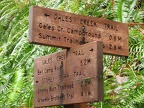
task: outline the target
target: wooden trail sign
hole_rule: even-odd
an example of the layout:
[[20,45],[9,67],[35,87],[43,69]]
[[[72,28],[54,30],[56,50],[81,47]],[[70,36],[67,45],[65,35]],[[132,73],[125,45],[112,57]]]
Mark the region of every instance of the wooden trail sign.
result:
[[80,103],[98,101],[102,101],[103,99],[103,62],[102,55],[103,57],[102,46],[102,42],[94,42],[78,46],[69,50],[65,50],[52,54],[38,58],[34,60],[34,105],[35,107],[48,106],[63,105]]
[[128,25],[123,23],[116,22],[108,20],[101,19],[87,16],[78,15],[70,13],[52,9],[35,6],[31,6],[30,8],[29,17],[29,42],[31,43],[47,45],[52,46],[65,48],[69,48],[80,45],[81,44],[87,43],[95,41],[103,41],[103,52],[107,54],[112,54],[117,55],[128,56]]

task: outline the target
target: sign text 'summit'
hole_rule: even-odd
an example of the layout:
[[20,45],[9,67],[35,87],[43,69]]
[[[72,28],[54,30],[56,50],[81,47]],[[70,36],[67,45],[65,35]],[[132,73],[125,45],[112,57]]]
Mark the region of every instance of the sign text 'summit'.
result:
[[47,45],[52,46],[65,48],[69,48],[80,45],[81,44],[87,43],[95,41],[103,41],[103,52],[107,54],[112,54],[117,55],[128,56],[128,25],[123,23],[116,22],[108,20],[100,19],[92,17],[79,15],[74,14],[57,10],[50,9],[48,8],[44,8],[36,6],[32,6],[31,8],[30,6],[29,21],[29,42],[31,43]]

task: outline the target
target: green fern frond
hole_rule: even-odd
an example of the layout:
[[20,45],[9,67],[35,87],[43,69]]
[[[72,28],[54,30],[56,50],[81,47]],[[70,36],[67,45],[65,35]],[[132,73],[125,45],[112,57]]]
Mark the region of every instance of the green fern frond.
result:
[[16,99],[17,101],[17,97],[21,94],[18,93],[22,90],[23,81],[24,69],[17,69],[19,70],[15,71],[14,76],[14,80],[10,88],[10,92],[11,91],[9,95],[8,96],[8,102],[11,104],[13,104]]

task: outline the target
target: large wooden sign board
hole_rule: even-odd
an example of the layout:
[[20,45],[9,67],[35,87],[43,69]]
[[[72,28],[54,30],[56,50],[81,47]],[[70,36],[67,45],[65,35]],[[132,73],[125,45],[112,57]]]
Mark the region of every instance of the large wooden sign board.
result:
[[104,53],[117,55],[128,56],[128,25],[122,23],[106,20],[96,18],[87,16],[78,15],[66,12],[36,6],[32,6],[30,7],[29,18],[29,42],[31,43],[40,44],[58,47],[67,48],[73,47],[78,45],[95,41],[103,41],[103,51]]
[[87,44],[76,47],[69,50],[65,50],[35,59],[34,62],[34,105],[35,107],[48,106],[63,105],[80,103],[87,102],[102,101],[103,99],[103,62],[102,55],[103,57],[102,46],[102,42],[93,42]]

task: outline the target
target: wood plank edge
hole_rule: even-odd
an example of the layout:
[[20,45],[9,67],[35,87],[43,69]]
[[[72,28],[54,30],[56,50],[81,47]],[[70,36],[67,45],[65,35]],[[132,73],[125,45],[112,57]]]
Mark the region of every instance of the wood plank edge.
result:
[[33,14],[34,6],[30,6],[29,9],[29,27],[28,34],[29,38],[28,39],[29,43],[33,43]]
[[97,64],[97,67],[98,79],[97,83],[98,87],[97,94],[98,92],[97,96],[97,100],[99,101],[103,101],[104,99],[104,86],[103,71],[103,42],[102,41],[98,41],[97,44],[97,62],[96,60]]

